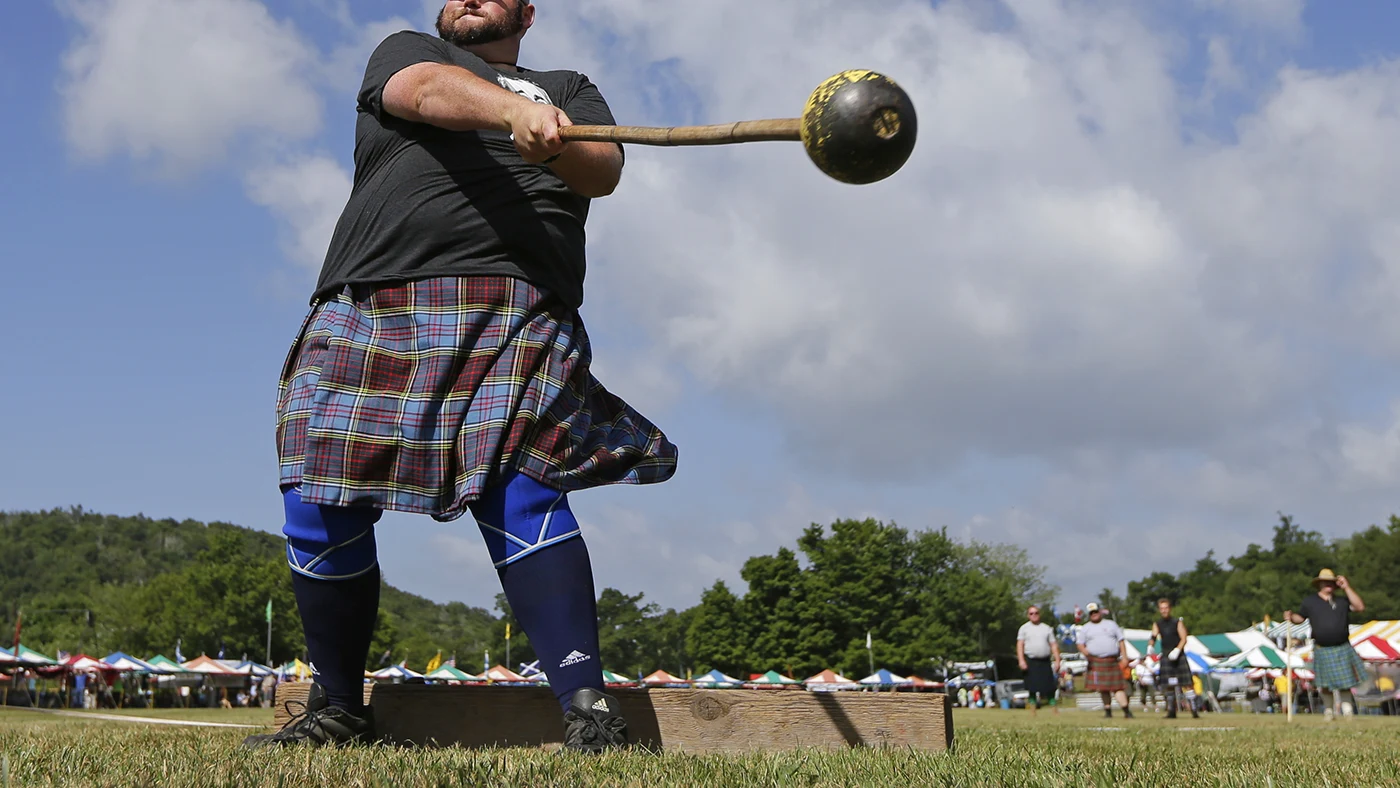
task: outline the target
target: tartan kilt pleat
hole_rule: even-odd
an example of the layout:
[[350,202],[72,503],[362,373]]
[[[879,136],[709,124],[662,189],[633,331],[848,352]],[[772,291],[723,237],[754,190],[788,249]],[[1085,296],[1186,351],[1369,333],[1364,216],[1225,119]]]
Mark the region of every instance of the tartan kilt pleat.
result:
[[644,484],[666,481],[674,474],[678,451],[658,428],[592,377],[590,343],[577,311],[520,279],[493,276],[427,279],[364,291],[352,288],[313,304],[286,358],[279,383],[276,435],[282,486],[300,485],[303,502],[340,506],[365,506],[430,515],[442,521],[457,519],[500,474],[514,470],[564,492],[617,483]]
[[1126,689],[1126,681],[1117,657],[1097,657],[1091,656],[1087,658],[1089,664],[1085,679],[1085,687],[1087,691],[1107,692],[1115,692]]
[[1334,690],[1346,690],[1358,686],[1367,680],[1364,662],[1350,643],[1344,643],[1336,646],[1314,646],[1313,659],[1313,669],[1316,678],[1315,682],[1318,687]]

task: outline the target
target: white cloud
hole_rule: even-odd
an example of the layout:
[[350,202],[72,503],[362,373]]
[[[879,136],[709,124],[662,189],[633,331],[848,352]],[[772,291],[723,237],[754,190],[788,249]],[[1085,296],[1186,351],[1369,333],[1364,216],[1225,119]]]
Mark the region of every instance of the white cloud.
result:
[[1305,0],[1193,0],[1197,7],[1219,12],[1241,24],[1280,34],[1293,35],[1301,30]]
[[319,271],[342,209],[351,192],[352,178],[338,162],[325,156],[303,156],[287,162],[262,166],[248,173],[245,184],[249,197],[256,203],[269,209],[277,218],[284,234],[283,248],[289,259],[305,267],[311,274]]
[[60,6],[82,30],[64,55],[65,128],[72,147],[84,157],[100,158],[116,153],[152,159],[167,171],[182,172],[221,161],[227,149],[247,133],[289,140],[306,139],[320,130],[322,101],[306,74],[313,64],[313,50],[290,24],[274,19],[263,4],[254,0],[60,0]]
[[[1182,32],[1115,0],[1005,0],[990,14],[984,2],[785,0],[658,4],[631,0],[583,0],[542,6],[521,62],[588,72],[624,124],[694,116],[702,123],[797,114],[814,84],[845,67],[885,71],[911,92],[920,115],[920,144],[903,172],[875,186],[847,187],[818,174],[795,143],[684,149],[631,148],[621,189],[593,206],[586,319],[649,344],[600,350],[599,375],[647,413],[675,402],[683,379],[768,418],[799,474],[919,485],[974,457],[991,464],[1010,458],[1044,467],[1024,502],[987,498],[947,521],[988,537],[1051,545],[1057,561],[1092,540],[1117,571],[1094,588],[1179,561],[1256,536],[1279,508],[1345,531],[1377,517],[1400,470],[1400,423],[1332,400],[1338,368],[1400,361],[1400,157],[1400,63],[1389,59],[1350,71],[1317,72],[1273,62],[1251,34],[1273,41],[1302,29],[1301,0],[1195,0],[1230,30],[1204,30],[1204,63],[1183,64]],[[278,153],[246,174],[247,194],[285,220],[289,256],[315,266],[347,189],[348,175],[327,157],[289,155],[275,140],[306,140],[322,115],[309,79],[352,91],[369,49],[401,19],[350,29],[323,63],[304,73],[309,47],[254,0],[65,0],[84,30],[69,55],[68,114],[74,147],[93,156],[119,152],[189,163],[250,132]],[[816,482],[809,501],[714,517],[704,534],[726,544],[695,552],[692,533],[663,536],[677,575],[700,588],[747,556],[789,542],[803,523],[839,517]],[[666,532],[662,507],[626,506],[593,514],[603,541],[657,540]],[[146,25],[204,40],[208,19],[236,33],[211,73],[199,64],[211,45],[159,53]],[[636,569],[632,547],[614,559],[646,589],[673,580],[661,559]],[[1196,97],[1174,79],[1189,65],[1206,76]],[[254,59],[256,69],[230,68],[218,92],[221,63]],[[155,73],[164,92],[135,91]],[[937,527],[891,508],[904,525]],[[424,0],[424,26],[442,4]]]

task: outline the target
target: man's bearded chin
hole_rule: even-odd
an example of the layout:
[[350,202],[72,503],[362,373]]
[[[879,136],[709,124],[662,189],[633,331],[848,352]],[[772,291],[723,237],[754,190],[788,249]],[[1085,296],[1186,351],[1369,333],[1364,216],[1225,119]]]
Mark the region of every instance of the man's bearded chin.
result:
[[525,2],[517,2],[513,15],[497,20],[493,20],[467,31],[458,31],[455,26],[456,20],[449,24],[445,18],[446,6],[439,14],[436,25],[440,38],[455,45],[463,47],[490,43],[512,37],[519,33],[524,27],[524,13]]

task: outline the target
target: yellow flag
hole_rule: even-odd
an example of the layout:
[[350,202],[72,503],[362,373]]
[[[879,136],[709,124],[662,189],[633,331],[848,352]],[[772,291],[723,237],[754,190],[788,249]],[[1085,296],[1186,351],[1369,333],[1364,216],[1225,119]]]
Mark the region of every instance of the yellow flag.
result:
[[442,657],[441,650],[438,650],[437,654],[429,661],[425,669],[425,673],[430,673],[439,668],[442,663]]
[[507,621],[505,631],[505,639],[509,640],[511,636],[511,623]]

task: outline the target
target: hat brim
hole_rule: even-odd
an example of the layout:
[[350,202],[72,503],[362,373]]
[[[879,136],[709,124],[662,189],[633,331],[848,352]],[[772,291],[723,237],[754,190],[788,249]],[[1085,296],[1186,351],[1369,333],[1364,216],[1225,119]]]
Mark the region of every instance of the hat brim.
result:
[[1310,583],[1315,587],[1325,582],[1336,584],[1337,581],[1335,577],[1324,577],[1320,576],[1314,578]]

